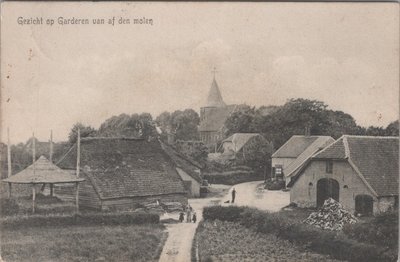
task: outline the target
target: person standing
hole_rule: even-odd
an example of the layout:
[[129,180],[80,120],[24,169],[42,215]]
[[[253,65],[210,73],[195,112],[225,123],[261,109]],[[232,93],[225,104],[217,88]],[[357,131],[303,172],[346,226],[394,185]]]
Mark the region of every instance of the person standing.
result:
[[197,219],[196,212],[194,210],[193,214],[192,221],[194,223],[196,223]]
[[232,198],[231,203],[234,203],[235,202],[236,192],[235,188],[233,188],[231,194]]
[[187,217],[186,222],[189,223],[191,222],[191,213],[192,209],[190,205],[188,205],[187,210],[187,215],[186,213]]
[[184,220],[184,212],[180,212],[179,219],[180,222],[182,223]]

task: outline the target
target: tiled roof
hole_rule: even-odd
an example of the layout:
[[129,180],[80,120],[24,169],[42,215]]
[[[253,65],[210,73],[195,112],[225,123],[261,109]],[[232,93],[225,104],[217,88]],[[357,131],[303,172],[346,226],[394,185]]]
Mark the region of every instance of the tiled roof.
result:
[[359,171],[365,180],[379,196],[392,195],[398,195],[399,171],[399,137],[382,137],[360,136],[350,136],[344,135],[334,143],[313,157],[313,159],[349,159]]
[[76,177],[75,173],[64,170],[61,169],[52,163],[43,156],[42,155],[39,159],[25,169],[18,173],[10,177],[3,180],[5,182],[25,184],[40,183],[64,183],[79,182],[84,181],[84,179]]
[[332,138],[328,136],[310,136],[298,135],[294,135],[271,156],[274,158],[296,158],[302,153],[313,143],[319,138],[322,137],[326,137],[326,139]]
[[215,108],[208,108],[206,112],[205,113],[205,118],[204,120],[200,122],[199,131],[202,132],[212,131],[213,132],[220,131],[223,127],[227,119],[234,110],[235,109],[235,105],[228,105],[230,106]]
[[[85,175],[90,179],[101,199],[107,199],[125,197],[159,195],[174,193],[185,193],[182,181],[178,174],[171,164],[168,158],[161,147],[158,140],[148,141],[140,139],[118,138],[85,138],[81,140],[81,166]],[[60,167],[67,169],[73,169],[76,164],[76,145],[58,163]]]
[[162,147],[166,154],[167,154],[177,167],[181,168],[184,171],[190,176],[194,179],[200,183],[202,182],[202,179],[197,171],[198,170],[200,170],[200,165],[195,164],[194,162],[170,146],[163,143],[161,143]]
[[260,134],[256,133],[236,133],[234,134],[222,141],[223,143],[227,142],[229,143],[233,143],[234,147],[236,152],[239,152],[242,148],[251,138],[259,136],[262,137]]
[[320,137],[319,137],[300,154],[294,161],[290,163],[290,165],[285,168],[284,171],[285,176],[290,176],[294,175],[299,168],[303,165],[304,165],[307,160],[316,153],[335,141],[332,137],[326,136],[322,136]]

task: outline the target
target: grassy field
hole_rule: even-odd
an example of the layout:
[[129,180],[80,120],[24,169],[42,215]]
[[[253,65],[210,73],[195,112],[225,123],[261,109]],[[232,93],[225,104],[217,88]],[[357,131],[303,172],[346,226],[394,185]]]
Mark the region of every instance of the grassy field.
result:
[[3,260],[8,262],[13,261],[124,261],[158,261],[159,256],[167,236],[163,225],[131,225],[127,226],[71,226],[63,227],[27,228],[19,230],[2,230],[1,239],[1,250]]
[[200,224],[196,236],[198,246],[198,250],[201,261],[209,262],[212,261],[298,261],[338,261],[331,259],[327,256],[309,252],[285,240],[280,239],[273,235],[258,234],[252,230],[246,228],[236,223],[216,220],[214,221],[205,221]]

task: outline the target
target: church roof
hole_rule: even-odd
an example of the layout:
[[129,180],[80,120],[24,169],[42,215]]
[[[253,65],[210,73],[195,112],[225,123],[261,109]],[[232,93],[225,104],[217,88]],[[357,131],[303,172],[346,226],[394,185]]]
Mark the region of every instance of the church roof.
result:
[[209,91],[207,100],[206,107],[225,107],[226,105],[224,101],[223,100],[222,96],[215,78],[214,78],[210,89]]

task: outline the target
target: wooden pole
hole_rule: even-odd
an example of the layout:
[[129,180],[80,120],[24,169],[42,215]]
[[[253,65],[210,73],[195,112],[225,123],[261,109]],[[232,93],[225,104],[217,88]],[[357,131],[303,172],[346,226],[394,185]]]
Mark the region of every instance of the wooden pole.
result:
[[53,196],[54,194],[54,184],[50,184],[50,196]]
[[80,212],[79,211],[79,182],[76,182],[76,197],[75,195],[76,199],[75,198],[76,205],[76,213]]
[[33,158],[32,156],[33,162],[33,164],[36,160],[36,149],[35,136],[33,132],[32,143],[32,150]]
[[77,162],[76,173],[76,177],[79,178],[80,166],[80,130],[78,127],[77,147]]
[[7,161],[8,167],[8,177],[11,177],[12,173],[11,158],[11,147],[9,135],[9,128],[7,128],[7,159],[8,163]]
[[52,164],[53,160],[52,162],[53,152],[53,133],[51,129],[50,138],[50,151],[49,158],[51,159],[49,159]]
[[12,183],[8,183],[9,190],[8,193],[8,197],[11,198],[12,196]]
[[35,205],[36,191],[35,184],[32,184],[32,213],[35,213]]

